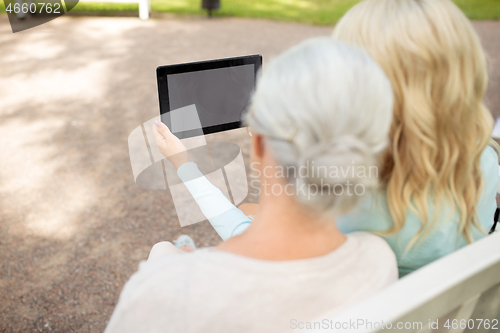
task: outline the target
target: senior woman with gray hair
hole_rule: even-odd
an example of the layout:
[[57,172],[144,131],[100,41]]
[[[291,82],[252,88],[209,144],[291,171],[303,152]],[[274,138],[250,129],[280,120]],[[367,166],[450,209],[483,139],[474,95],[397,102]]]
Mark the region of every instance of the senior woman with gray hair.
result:
[[[377,187],[376,174],[369,175],[367,171],[376,166],[378,155],[385,147],[392,114],[392,92],[390,82],[374,60],[359,49],[328,38],[318,38],[301,43],[270,62],[261,75],[250,109],[245,119],[252,134],[252,161],[260,176],[260,181],[277,190],[262,191],[257,217],[252,221],[242,212],[231,204],[219,190],[212,185],[189,159],[183,144],[160,121],[153,127],[159,149],[173,164],[203,212],[218,206],[221,214],[210,220],[224,241],[215,248],[203,249],[186,254],[169,243],[163,243],[164,249],[142,264],[125,286],[105,332],[275,332],[292,328],[305,328],[306,323],[327,310],[340,310],[378,291],[397,279],[397,268],[394,254],[383,239],[366,233],[341,234],[335,225],[335,216],[350,211],[362,200],[363,194]],[[269,172],[278,169],[285,172]]]

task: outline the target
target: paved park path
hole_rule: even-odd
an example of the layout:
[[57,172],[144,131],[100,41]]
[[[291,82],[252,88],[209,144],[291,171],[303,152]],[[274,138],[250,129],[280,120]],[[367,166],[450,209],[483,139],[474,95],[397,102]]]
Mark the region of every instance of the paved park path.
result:
[[[111,314],[123,284],[137,268],[139,261],[145,259],[154,242],[173,239],[182,233],[191,234],[199,246],[212,246],[220,241],[207,222],[181,228],[178,224],[169,191],[139,190],[134,183],[128,155],[127,138],[132,130],[158,113],[155,68],[160,65],[259,53],[267,60],[305,38],[330,34],[331,28],[245,19],[165,18],[143,22],[135,18],[87,18],[63,17],[35,29],[12,34],[5,14],[0,14],[0,332],[102,332]],[[500,22],[475,22],[490,57],[491,79],[488,102],[495,116],[500,116]],[[248,139],[240,138],[240,143],[247,156]]]

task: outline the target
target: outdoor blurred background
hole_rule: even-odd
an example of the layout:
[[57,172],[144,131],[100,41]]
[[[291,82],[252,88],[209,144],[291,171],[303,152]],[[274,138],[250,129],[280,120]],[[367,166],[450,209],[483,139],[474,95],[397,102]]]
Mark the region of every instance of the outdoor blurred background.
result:
[[[99,332],[104,330],[124,283],[137,268],[140,260],[146,259],[152,245],[158,241],[174,239],[182,233],[190,234],[199,246],[214,246],[221,240],[206,222],[180,228],[169,191],[139,189],[135,184],[128,154],[127,138],[131,131],[159,113],[155,69],[161,65],[262,53],[265,62],[287,48],[307,38],[330,35],[335,23],[357,0],[221,0],[221,7],[210,20],[201,8],[201,0],[152,0],[152,15],[149,21],[139,21],[137,4],[81,3],[67,15],[35,28],[13,34],[4,7],[0,8],[0,332]],[[456,0],[457,5],[471,18],[488,55],[490,79],[486,102],[495,118],[500,115],[500,20],[500,0]],[[231,141],[239,144],[248,163],[248,136],[232,132],[210,135],[208,141]],[[249,195],[246,201],[257,201],[256,195]]]
[[[225,17],[240,17],[259,18],[319,25],[332,25],[348,10],[361,0],[238,0],[222,1],[222,6],[214,15]],[[90,14],[120,16],[128,15],[132,16],[137,15],[138,4],[92,3],[79,3],[77,7],[72,11],[70,15],[86,15]],[[500,0],[453,0],[463,10],[470,19],[477,20],[491,20],[500,18]],[[153,16],[163,13],[169,13],[185,15],[200,15],[205,14],[200,5],[201,0],[151,0]],[[0,3],[0,12],[5,12],[5,7]]]

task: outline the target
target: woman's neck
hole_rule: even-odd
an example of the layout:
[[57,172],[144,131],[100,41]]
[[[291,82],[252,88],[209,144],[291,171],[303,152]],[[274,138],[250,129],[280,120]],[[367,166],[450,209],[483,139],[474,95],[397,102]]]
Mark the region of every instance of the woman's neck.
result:
[[262,194],[258,211],[255,219],[246,231],[242,234],[234,237],[220,244],[216,249],[258,259],[275,261],[294,260],[310,258],[325,255],[342,245],[346,238],[336,227],[334,220],[326,220],[311,216],[300,209],[294,198],[284,194],[276,196]]

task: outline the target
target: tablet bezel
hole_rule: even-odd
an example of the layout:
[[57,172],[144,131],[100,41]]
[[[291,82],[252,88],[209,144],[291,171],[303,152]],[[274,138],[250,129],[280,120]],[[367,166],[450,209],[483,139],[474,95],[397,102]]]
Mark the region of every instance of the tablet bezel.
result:
[[[254,90],[258,71],[262,65],[262,56],[259,54],[253,55],[236,57],[212,60],[162,66],[157,67],[156,72],[157,77],[158,93],[160,112],[160,120],[162,115],[171,111],[168,90],[167,76],[169,75],[223,68],[254,64],[255,77],[254,82]],[[212,126],[202,127],[204,135],[233,129],[242,127],[242,122],[240,121]],[[200,133],[199,129],[180,132],[176,132],[175,135],[184,138],[196,136]],[[162,89],[166,93],[162,95]]]

